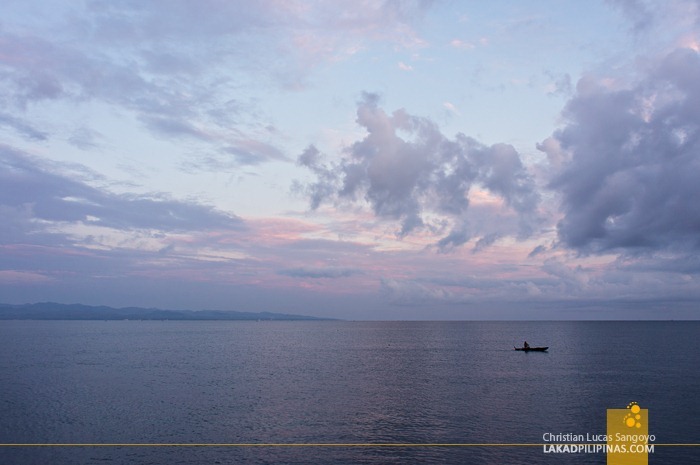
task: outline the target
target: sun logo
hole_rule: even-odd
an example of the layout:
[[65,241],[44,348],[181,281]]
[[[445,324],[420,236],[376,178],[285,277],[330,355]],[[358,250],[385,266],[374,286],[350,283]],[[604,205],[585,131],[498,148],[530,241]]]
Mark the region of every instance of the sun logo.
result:
[[637,403],[638,402],[631,402],[627,407],[630,411],[630,413],[626,414],[623,420],[625,424],[628,428],[641,428],[641,421],[642,417],[641,414],[641,409]]

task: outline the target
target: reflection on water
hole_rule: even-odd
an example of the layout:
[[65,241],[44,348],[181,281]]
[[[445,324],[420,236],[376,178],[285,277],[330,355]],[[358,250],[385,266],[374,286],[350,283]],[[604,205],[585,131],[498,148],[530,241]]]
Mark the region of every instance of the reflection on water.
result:
[[[543,433],[605,433],[605,409],[625,407],[632,399],[650,410],[650,429],[660,442],[700,442],[699,406],[680,401],[699,397],[700,375],[697,369],[700,324],[684,322],[80,322],[4,322],[0,330],[0,390],[0,437],[4,443],[541,443]],[[543,455],[541,448],[371,448],[367,447],[299,448],[24,448],[0,449],[1,463],[74,463],[106,460],[121,463],[547,463],[605,463],[605,455]],[[658,449],[653,459],[659,463],[689,463],[700,458],[693,450]],[[524,353],[511,350],[526,339],[533,345],[550,345],[549,353]]]

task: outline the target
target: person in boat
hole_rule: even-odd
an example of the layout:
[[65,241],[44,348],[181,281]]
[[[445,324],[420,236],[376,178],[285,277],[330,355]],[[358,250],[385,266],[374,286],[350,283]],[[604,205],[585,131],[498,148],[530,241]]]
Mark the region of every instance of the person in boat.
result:
[[529,349],[530,348],[529,344],[525,341],[523,346],[525,349]]

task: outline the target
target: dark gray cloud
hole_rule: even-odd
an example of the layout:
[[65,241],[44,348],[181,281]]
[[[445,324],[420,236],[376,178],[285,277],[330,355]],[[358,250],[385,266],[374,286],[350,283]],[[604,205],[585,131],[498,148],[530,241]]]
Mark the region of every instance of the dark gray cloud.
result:
[[528,254],[528,258],[532,258],[547,251],[547,248],[543,245],[538,245]]
[[566,125],[539,147],[551,157],[562,164],[550,186],[561,193],[563,218],[558,225],[558,234],[563,244],[585,252],[595,252],[615,250],[631,253],[659,250],[698,250],[700,246],[700,160],[700,57],[696,51],[689,49],[678,49],[660,59],[638,83],[626,88],[611,87],[589,76],[579,81],[576,94],[565,107]]
[[431,213],[454,220],[454,228],[437,243],[442,250],[464,244],[470,236],[466,223],[470,189],[475,185],[485,189],[502,200],[508,208],[522,219],[518,233],[523,236],[530,233],[539,199],[533,179],[524,166],[517,151],[508,144],[485,145],[460,133],[453,140],[445,137],[434,122],[428,119],[410,115],[404,110],[398,110],[389,116],[379,107],[377,95],[365,94],[363,100],[358,104],[357,123],[367,130],[366,137],[352,144],[338,162],[325,164],[323,155],[313,146],[308,147],[298,158],[298,163],[312,171],[316,180],[305,186],[296,185],[309,197],[312,209],[324,203],[368,202],[377,217],[400,222],[399,236],[406,236],[416,229],[428,226],[424,218]]
[[700,275],[700,257],[694,254],[679,257],[677,256],[653,257],[638,257],[636,260],[628,262],[618,260],[617,266],[621,270],[626,272],[641,273],[639,272],[655,273],[660,272],[665,273],[693,275]]
[[0,207],[4,209],[9,218],[14,218],[17,223],[13,227],[25,230],[31,228],[40,230],[48,224],[85,222],[94,225],[120,229],[154,229],[166,231],[182,231],[220,229],[240,229],[244,227],[243,221],[237,217],[200,204],[180,201],[157,195],[148,196],[128,194],[115,194],[91,186],[59,171],[65,167],[34,159],[21,152],[5,146],[0,146]]
[[471,236],[466,226],[466,225],[459,228],[455,228],[447,235],[439,240],[437,243],[438,250],[442,252],[447,252],[451,250],[456,247],[460,247],[470,240]]
[[474,253],[481,251],[493,244],[498,240],[500,236],[496,233],[492,233],[479,238],[476,243],[473,249]]

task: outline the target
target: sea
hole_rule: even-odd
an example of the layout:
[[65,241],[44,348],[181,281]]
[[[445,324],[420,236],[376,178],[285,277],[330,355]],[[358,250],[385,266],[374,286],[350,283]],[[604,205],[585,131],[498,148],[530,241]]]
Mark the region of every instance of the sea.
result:
[[[700,443],[700,322],[649,321],[565,322],[400,322],[308,321],[1,321],[0,336],[0,464],[578,464],[606,464],[605,453],[544,453],[545,434],[605,435],[607,409],[625,408],[633,402],[648,410],[648,428],[658,446],[648,455],[650,464],[700,464],[700,447],[662,445]],[[513,351],[526,340],[533,346],[549,346],[547,353]]]

